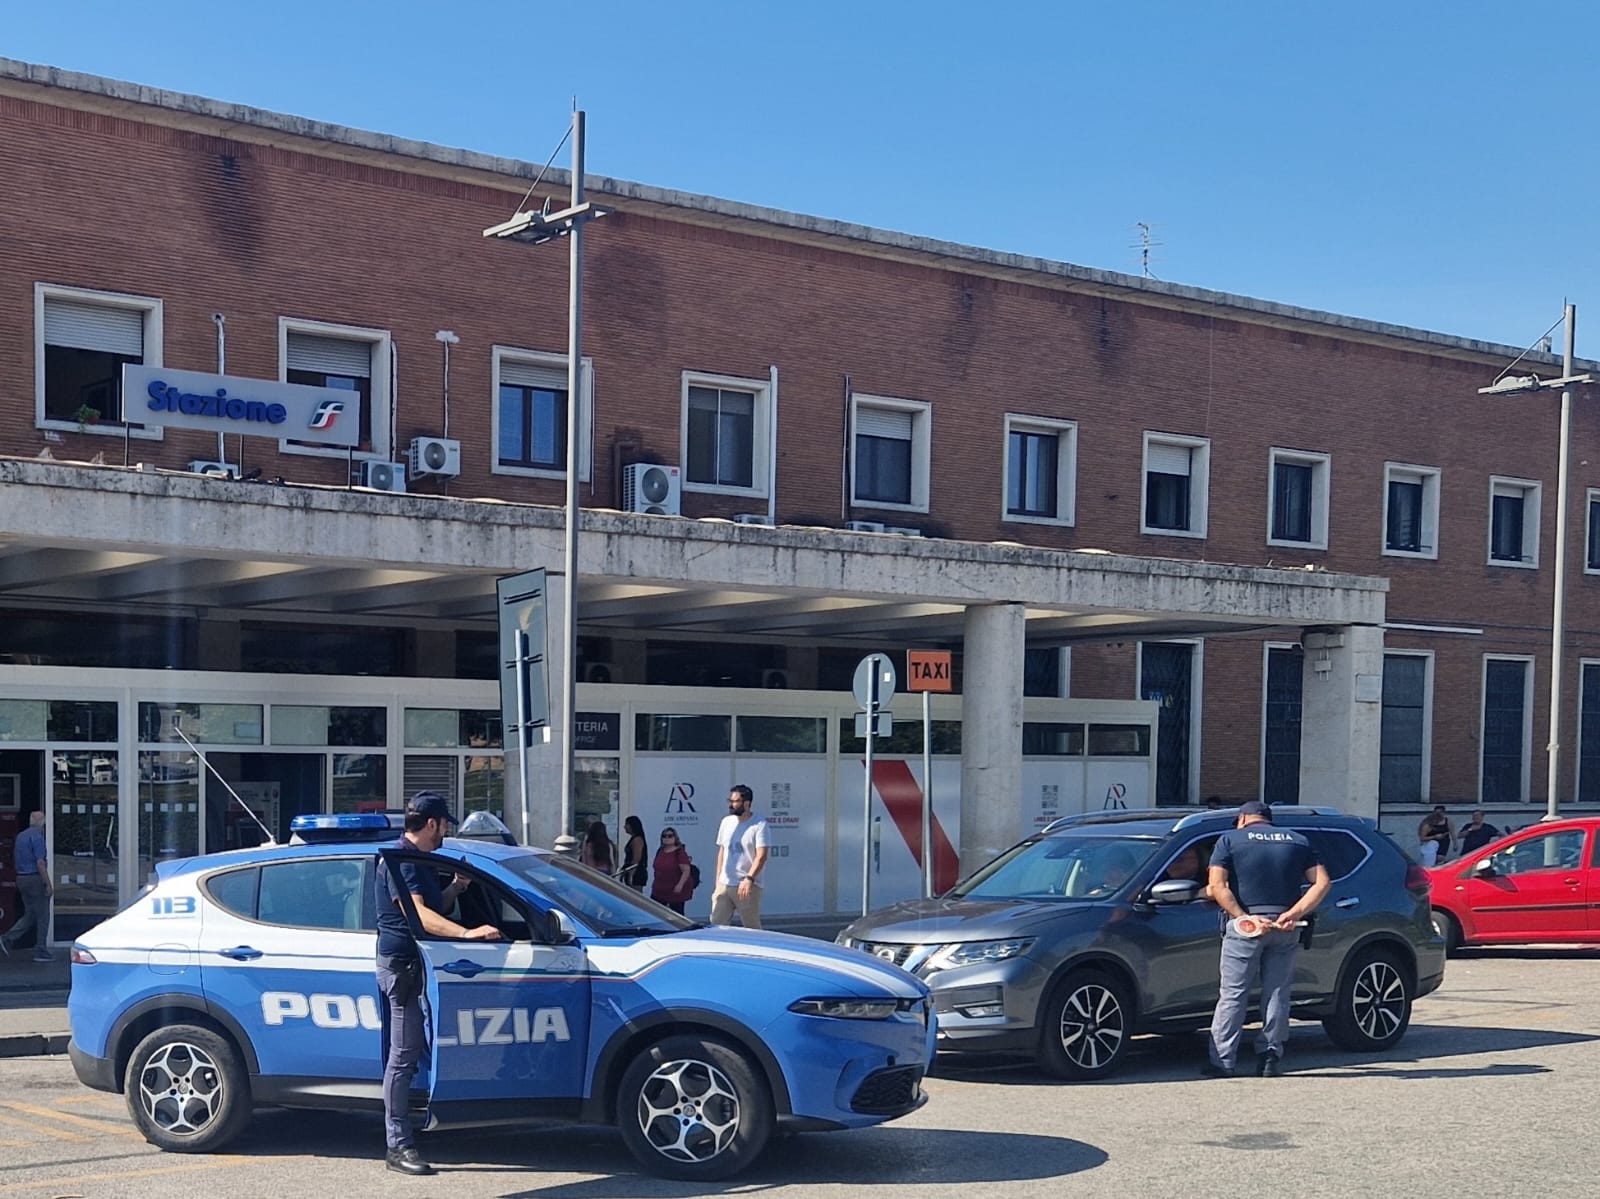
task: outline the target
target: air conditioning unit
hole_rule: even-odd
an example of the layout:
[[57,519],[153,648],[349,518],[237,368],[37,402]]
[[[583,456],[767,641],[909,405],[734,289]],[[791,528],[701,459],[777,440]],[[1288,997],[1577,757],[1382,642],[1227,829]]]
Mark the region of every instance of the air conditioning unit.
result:
[[411,440],[408,458],[411,477],[436,476],[455,477],[460,475],[461,446],[458,440],[435,437],[418,437]]
[[624,467],[623,494],[623,507],[628,512],[666,515],[681,515],[681,473],[679,467],[649,463],[635,463]]
[[857,520],[853,520],[846,523],[846,530],[854,532],[884,533],[887,527],[881,522]]
[[191,460],[188,465],[188,470],[193,473],[214,477],[235,479],[239,478],[239,468],[235,465],[226,462],[206,460]]
[[790,678],[787,670],[775,668],[770,668],[762,670],[762,687],[769,689],[787,689],[790,685]]
[[406,492],[406,466],[402,463],[375,461],[365,461],[360,464],[359,482],[361,486],[381,491],[401,493]]
[[885,526],[883,530],[885,533],[909,537],[923,537],[922,530],[912,527],[905,527]]
[[735,522],[742,525],[747,525],[771,527],[775,524],[771,517],[763,513],[747,513],[734,516]]

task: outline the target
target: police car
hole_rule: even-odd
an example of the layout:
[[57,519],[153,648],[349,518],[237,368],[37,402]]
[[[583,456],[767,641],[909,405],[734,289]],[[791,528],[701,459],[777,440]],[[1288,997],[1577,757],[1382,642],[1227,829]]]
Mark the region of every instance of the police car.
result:
[[[778,933],[701,926],[560,855],[492,841],[451,838],[429,860],[445,878],[457,871],[473,879],[452,916],[462,925],[495,924],[507,938],[497,943],[428,939],[409,910],[427,966],[432,1039],[413,1093],[414,1115],[424,1129],[560,1121],[616,1124],[641,1166],[671,1178],[726,1179],[755,1160],[775,1129],[822,1130],[867,1127],[917,1109],[937,1035],[927,987],[898,968],[831,945]],[[71,1060],[83,1084],[123,1095],[144,1138],[168,1151],[211,1153],[235,1138],[259,1106],[381,1111],[380,1002],[374,978],[376,870],[394,870],[402,851],[357,840],[326,840],[326,827],[308,843],[233,851],[161,864],[152,889],[72,945]],[[367,837],[386,816],[316,817]]]

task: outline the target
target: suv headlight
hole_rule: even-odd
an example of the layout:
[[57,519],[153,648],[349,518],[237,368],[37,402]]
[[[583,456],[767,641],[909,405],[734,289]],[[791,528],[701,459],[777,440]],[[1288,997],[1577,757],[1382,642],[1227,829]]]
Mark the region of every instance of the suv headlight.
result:
[[799,1014],[832,1018],[863,1020],[885,1020],[891,1018],[898,1010],[898,1003],[895,999],[872,1000],[815,998],[806,998],[790,1004],[790,1010]]
[[841,947],[850,948],[854,947],[854,940],[843,932],[836,935],[835,944]]
[[1033,947],[1037,938],[1014,938],[1012,939],[951,944],[938,951],[929,959],[928,966],[933,969],[947,969],[1001,961],[1023,954]]

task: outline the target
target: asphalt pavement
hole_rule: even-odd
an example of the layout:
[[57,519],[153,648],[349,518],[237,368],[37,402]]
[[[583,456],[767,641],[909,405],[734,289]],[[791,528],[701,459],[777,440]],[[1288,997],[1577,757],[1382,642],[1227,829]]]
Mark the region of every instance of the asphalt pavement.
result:
[[70,986],[70,969],[66,949],[54,950],[56,960],[51,963],[31,962],[31,950],[15,950],[8,956],[0,956],[0,1058],[40,1054],[64,1054],[69,1037],[66,1003]]

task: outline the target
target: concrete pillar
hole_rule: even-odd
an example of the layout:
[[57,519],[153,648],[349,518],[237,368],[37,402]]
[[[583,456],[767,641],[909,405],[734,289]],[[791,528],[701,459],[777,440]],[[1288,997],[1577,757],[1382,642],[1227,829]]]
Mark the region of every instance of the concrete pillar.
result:
[[966,609],[962,655],[963,671],[960,860],[961,875],[966,875],[1018,841],[1021,826],[1023,682],[1025,642],[1025,608],[1019,603],[971,606]]
[[1378,626],[1357,625],[1307,632],[1301,640],[1305,650],[1302,683],[1300,804],[1330,806],[1355,815],[1377,818],[1382,704],[1383,634]]
[[561,699],[564,682],[561,645],[564,605],[564,595],[560,577],[551,573],[547,593],[547,643],[544,649],[550,707],[549,741],[536,742],[527,752],[526,771],[529,821],[523,824],[517,775],[520,755],[508,749],[507,812],[516,814],[508,822],[521,841],[527,829],[527,843],[546,848],[552,847],[556,837],[567,831],[561,827],[560,804],[561,782],[561,736],[571,736],[570,731],[557,728],[561,713]]

